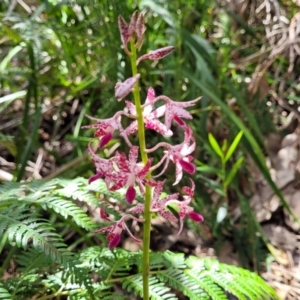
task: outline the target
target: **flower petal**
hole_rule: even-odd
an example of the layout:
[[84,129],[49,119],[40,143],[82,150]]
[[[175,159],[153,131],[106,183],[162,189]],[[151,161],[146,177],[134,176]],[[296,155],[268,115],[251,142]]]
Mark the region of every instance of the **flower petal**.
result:
[[108,144],[109,142],[112,138],[112,134],[113,133],[109,132],[107,134],[102,137],[100,141],[99,146],[101,148]]
[[136,45],[138,47],[141,45],[143,36],[145,32],[146,28],[145,26],[145,22],[144,15],[141,13],[139,13],[137,21],[136,20],[135,31],[138,39]]
[[148,173],[150,169],[152,161],[153,161],[153,158],[149,158],[146,163],[144,167],[137,173],[137,176],[141,179],[143,179]]
[[90,184],[95,181],[103,177],[103,173],[101,172],[97,172],[97,173],[89,178],[88,183]]
[[189,213],[188,216],[190,219],[196,222],[203,222],[204,220],[203,216],[193,211]]
[[131,38],[136,29],[136,25],[139,15],[139,11],[136,10],[131,17],[130,23],[128,29],[128,33]]
[[150,103],[155,97],[155,92],[153,88],[151,87],[150,87],[147,92],[147,97],[146,101],[148,100]]
[[136,196],[136,192],[134,187],[133,186],[129,186],[126,193],[126,200],[129,204],[133,204],[132,203]]
[[190,174],[194,174],[196,169],[194,164],[191,163],[183,160],[182,158],[180,161],[179,159],[179,162],[181,166],[186,172]]
[[107,221],[111,221],[105,210],[104,206],[101,206],[100,209],[100,216],[103,220]]
[[128,26],[126,22],[121,15],[119,15],[118,20],[118,24],[120,32],[121,38],[122,44],[123,42],[124,47],[126,47],[128,41],[130,36],[129,35]]
[[129,162],[133,164],[136,164],[138,156],[138,152],[139,148],[138,146],[135,146],[131,147],[131,148],[129,152]]
[[145,121],[145,127],[149,129],[154,130],[162,135],[166,137],[169,137],[173,135],[173,132],[171,130],[167,129],[165,125],[158,120],[156,119],[148,119],[148,117]]
[[120,243],[121,235],[119,234],[115,234],[113,238],[110,240],[109,245],[109,249],[111,250],[115,247]]
[[132,213],[135,213],[139,214],[144,212],[144,205],[140,203],[135,206],[129,209],[128,211]]
[[139,64],[139,62],[145,59],[156,60],[162,59],[163,58],[172,52],[175,48],[174,46],[168,46],[166,47],[151,51],[148,53],[144,55],[143,55],[137,59],[137,64]]

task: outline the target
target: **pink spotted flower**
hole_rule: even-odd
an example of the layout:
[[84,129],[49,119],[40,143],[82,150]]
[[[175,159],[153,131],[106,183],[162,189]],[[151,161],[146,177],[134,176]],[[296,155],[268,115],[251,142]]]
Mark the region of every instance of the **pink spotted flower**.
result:
[[[114,170],[113,166],[113,162],[116,162],[118,159],[118,157],[113,157],[109,159],[105,159],[100,157],[96,154],[92,148],[90,142],[88,146],[88,151],[91,156],[96,168],[96,174],[90,177],[88,182],[91,183],[98,179],[105,177],[109,178],[109,174],[113,174]],[[109,180],[107,182],[109,185]]]
[[[150,211],[153,213],[157,213],[166,219],[172,222],[178,222],[177,218],[169,211],[168,206],[171,205],[176,205],[178,209],[179,221],[179,228],[177,236],[181,233],[183,226],[183,219],[187,216],[192,220],[196,222],[203,222],[204,220],[203,216],[196,212],[194,212],[194,208],[189,205],[191,201],[194,194],[195,185],[193,181],[194,180],[190,180],[192,187],[185,186],[181,190],[188,195],[183,195],[184,201],[178,201],[179,193],[175,193],[162,198],[160,198],[163,188],[164,182],[157,182],[153,184],[154,188],[153,198],[152,196]],[[140,213],[144,212],[144,204],[140,203],[128,210],[131,213]]]
[[[152,198],[151,203],[150,211],[153,213],[157,213],[159,214],[166,219],[173,222],[177,222],[177,220],[175,216],[167,209],[166,208],[165,204],[169,201],[178,199],[179,193],[175,193],[167,196],[163,198],[160,198],[163,189],[164,181],[159,181],[157,182],[147,183],[154,187],[154,190]],[[144,212],[144,204],[139,203],[134,207],[130,209],[129,210],[130,213],[136,213],[140,214],[140,213]]]
[[192,179],[190,179],[190,180],[192,187],[183,187],[182,189],[187,195],[183,196],[184,200],[182,201],[172,199],[166,202],[165,203],[166,206],[173,204],[177,205],[178,209],[179,218],[180,224],[179,230],[177,234],[177,237],[181,233],[183,226],[183,221],[186,216],[187,216],[192,220],[196,222],[203,222],[204,220],[203,216],[195,212],[193,207],[189,206],[190,203],[194,194],[195,186],[195,185]]
[[160,174],[154,177],[161,176],[165,171],[168,166],[170,160],[174,162],[176,167],[176,177],[175,181],[173,185],[178,184],[181,179],[183,174],[183,170],[192,175],[195,171],[195,166],[191,162],[193,158],[189,155],[195,150],[195,140],[192,134],[192,130],[189,126],[185,126],[185,136],[184,140],[181,144],[177,145],[172,145],[165,142],[158,143],[155,147],[146,150],[147,153],[151,153],[155,151],[160,147],[165,147],[164,155],[161,159],[156,165],[151,168],[151,170],[155,170],[157,168],[165,162],[164,167]]
[[165,101],[165,105],[161,106],[161,109],[165,116],[165,125],[167,129],[170,129],[172,121],[173,120],[175,120],[180,126],[185,127],[185,123],[182,119],[182,118],[187,119],[192,119],[192,116],[185,108],[193,106],[202,98],[200,97],[193,100],[184,102],[174,101],[169,98],[169,97],[162,95],[159,96],[152,100],[155,102],[161,100]]
[[143,165],[143,163],[137,163],[139,147],[135,146],[132,146],[129,152],[129,158],[127,161],[125,153],[116,153],[116,158],[118,158],[118,162],[117,167],[120,169],[114,173],[107,176],[108,178],[107,186],[110,191],[114,191],[119,189],[123,187],[127,187],[126,195],[125,196],[128,203],[132,203],[136,196],[135,184],[138,185],[141,193],[144,194],[144,180],[150,169],[152,158],[148,159],[146,165]]
[[114,131],[117,130],[121,133],[128,146],[132,146],[131,142],[130,142],[126,133],[125,133],[121,123],[121,116],[124,115],[131,117],[123,111],[118,111],[113,117],[105,119],[99,119],[85,115],[92,120],[98,122],[95,124],[83,126],[81,127],[84,128],[94,128],[98,131],[93,136],[101,138],[99,144],[100,148],[101,148],[108,144],[111,139],[112,139]]
[[[165,112],[165,109],[160,107],[154,110],[154,104],[153,99],[155,98],[155,94],[154,89],[150,87],[148,90],[143,110],[143,115],[145,127],[149,129],[154,130],[160,134],[164,136],[169,137],[173,135],[173,132],[169,129],[167,129],[165,125],[160,122],[158,118],[163,116]],[[138,123],[135,119],[120,135],[124,137],[132,134],[138,130]],[[126,101],[126,105],[129,111],[131,116],[137,116],[136,108],[135,105],[128,101]]]
[[[141,242],[141,240],[137,239],[132,233],[129,229],[126,223],[127,218],[128,219],[132,219],[137,222],[143,221],[129,214],[126,214],[119,220],[110,226],[104,227],[93,232],[95,233],[95,234],[107,232],[107,238],[106,238],[109,244],[109,248],[110,250],[117,246],[120,243],[122,231],[124,230],[137,242]],[[103,207],[101,207],[100,210],[100,214],[101,218],[107,221],[111,221],[111,220],[107,215]]]

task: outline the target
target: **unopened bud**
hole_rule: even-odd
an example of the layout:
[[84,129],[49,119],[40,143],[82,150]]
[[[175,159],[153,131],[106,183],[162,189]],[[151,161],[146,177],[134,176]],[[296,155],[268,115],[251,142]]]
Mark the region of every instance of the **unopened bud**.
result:
[[118,20],[118,22],[120,33],[122,44],[123,44],[126,49],[127,47],[127,43],[130,37],[129,33],[129,29],[127,24],[126,22],[121,15],[119,15]]
[[145,59],[155,60],[159,60],[159,59],[163,58],[172,52],[175,48],[174,46],[168,46],[166,47],[151,51],[148,53],[142,56],[137,59],[137,64],[139,64],[139,62]]
[[115,87],[115,96],[119,102],[121,100],[126,96],[127,96],[135,85],[139,78],[140,78],[140,74],[136,74],[135,76],[129,78],[122,83],[117,83]]
[[128,33],[130,37],[133,35],[136,30],[136,27],[137,21],[139,17],[139,12],[137,11],[135,11],[132,16],[130,22],[128,30]]
[[141,13],[140,13],[136,22],[135,30],[137,37],[137,42],[136,44],[138,48],[142,43],[143,36],[145,32],[146,28],[145,26],[145,22],[144,15]]

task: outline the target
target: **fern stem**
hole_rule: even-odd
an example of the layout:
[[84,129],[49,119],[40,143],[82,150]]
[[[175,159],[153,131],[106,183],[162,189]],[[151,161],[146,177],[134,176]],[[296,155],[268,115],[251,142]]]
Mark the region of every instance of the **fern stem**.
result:
[[[18,248],[15,246],[13,246],[8,253],[5,258],[5,260],[2,264],[1,268],[0,269],[0,275],[2,278],[2,274],[3,275],[5,271],[8,267],[13,256],[17,250]],[[8,240],[7,239],[7,233],[4,233],[4,239]]]
[[[143,300],[149,300],[149,268],[150,246],[150,240],[151,218],[150,208],[151,200],[151,186],[146,185],[145,191],[144,214],[143,239]],[[147,153],[145,151],[146,147],[145,132],[143,116],[143,111],[141,106],[141,102],[139,88],[139,83],[137,83],[134,88],[133,92],[135,105],[138,118],[138,133],[140,150],[142,161],[145,165],[148,159]],[[131,40],[130,45],[132,56],[130,57],[131,61],[131,65],[133,76],[137,74],[137,66],[136,62],[137,58],[137,50],[133,40],[132,42]],[[151,173],[149,172],[146,178],[149,179],[151,178]]]
[[36,298],[36,300],[42,300],[51,299],[55,299],[55,298],[63,296],[68,295],[72,292],[73,293],[77,291],[77,292],[84,291],[81,289],[76,289],[78,290],[64,291],[57,291],[56,293],[48,295],[43,296],[39,298]]

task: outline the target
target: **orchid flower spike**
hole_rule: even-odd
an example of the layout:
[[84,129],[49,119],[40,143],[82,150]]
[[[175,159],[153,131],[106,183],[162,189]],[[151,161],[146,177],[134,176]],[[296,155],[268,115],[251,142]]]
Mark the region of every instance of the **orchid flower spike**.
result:
[[[113,157],[106,159],[98,156],[89,142],[88,150],[96,169],[95,174],[89,178],[89,183],[99,179],[103,179],[109,192],[125,188],[124,196],[128,205],[123,201],[121,205],[116,205],[125,212],[118,221],[112,221],[102,205],[100,209],[100,216],[103,221],[112,222],[110,225],[95,231],[94,233],[107,233],[107,241],[111,250],[121,242],[121,235],[124,230],[136,241],[140,242],[129,229],[126,222],[130,220],[134,223],[147,221],[144,225],[145,238],[150,233],[151,212],[157,214],[172,222],[179,222],[178,236],[181,233],[185,216],[197,222],[203,222],[203,216],[196,212],[190,205],[195,189],[194,181],[190,179],[191,185],[182,187],[182,196],[178,193],[162,195],[165,181],[157,181],[153,178],[161,176],[166,170],[171,160],[175,165],[176,171],[174,185],[178,184],[182,178],[184,171],[190,174],[194,174],[196,169],[191,155],[195,149],[196,144],[191,127],[186,124],[186,120],[192,119],[192,114],[186,109],[195,105],[202,97],[186,102],[175,101],[164,95],[156,97],[154,89],[149,87],[145,101],[142,105],[137,97],[138,89],[138,81],[140,77],[136,67],[142,61],[146,59],[157,61],[165,57],[174,51],[174,46],[169,46],[151,51],[136,58],[136,53],[140,50],[146,28],[144,15],[136,10],[130,20],[129,24],[119,15],[118,22],[122,43],[126,53],[130,56],[133,73],[133,76],[115,84],[115,97],[119,102],[134,90],[134,103],[125,99],[125,108],[117,113],[111,118],[102,119],[86,116],[96,123],[82,127],[96,129],[95,137],[99,139],[98,147],[101,148],[108,144],[116,132],[123,138],[129,148],[129,154],[116,151]],[[173,120],[184,130],[184,140],[179,144],[175,145],[165,142],[158,143],[152,148],[146,149],[145,128],[152,130],[165,137],[170,137],[174,135],[171,129]],[[153,152],[163,147],[161,159],[155,165],[151,167],[153,159],[144,154]],[[133,145],[129,139],[129,136],[139,130],[140,147]],[[134,203],[141,198],[136,199],[137,187],[146,202]],[[151,172],[161,167],[159,175],[152,176]],[[132,119],[129,125],[124,121],[124,117]],[[174,214],[170,209],[177,207],[178,215]],[[144,219],[132,215],[146,214]],[[142,161],[138,159],[140,149]],[[130,52],[127,46],[130,42]]]

